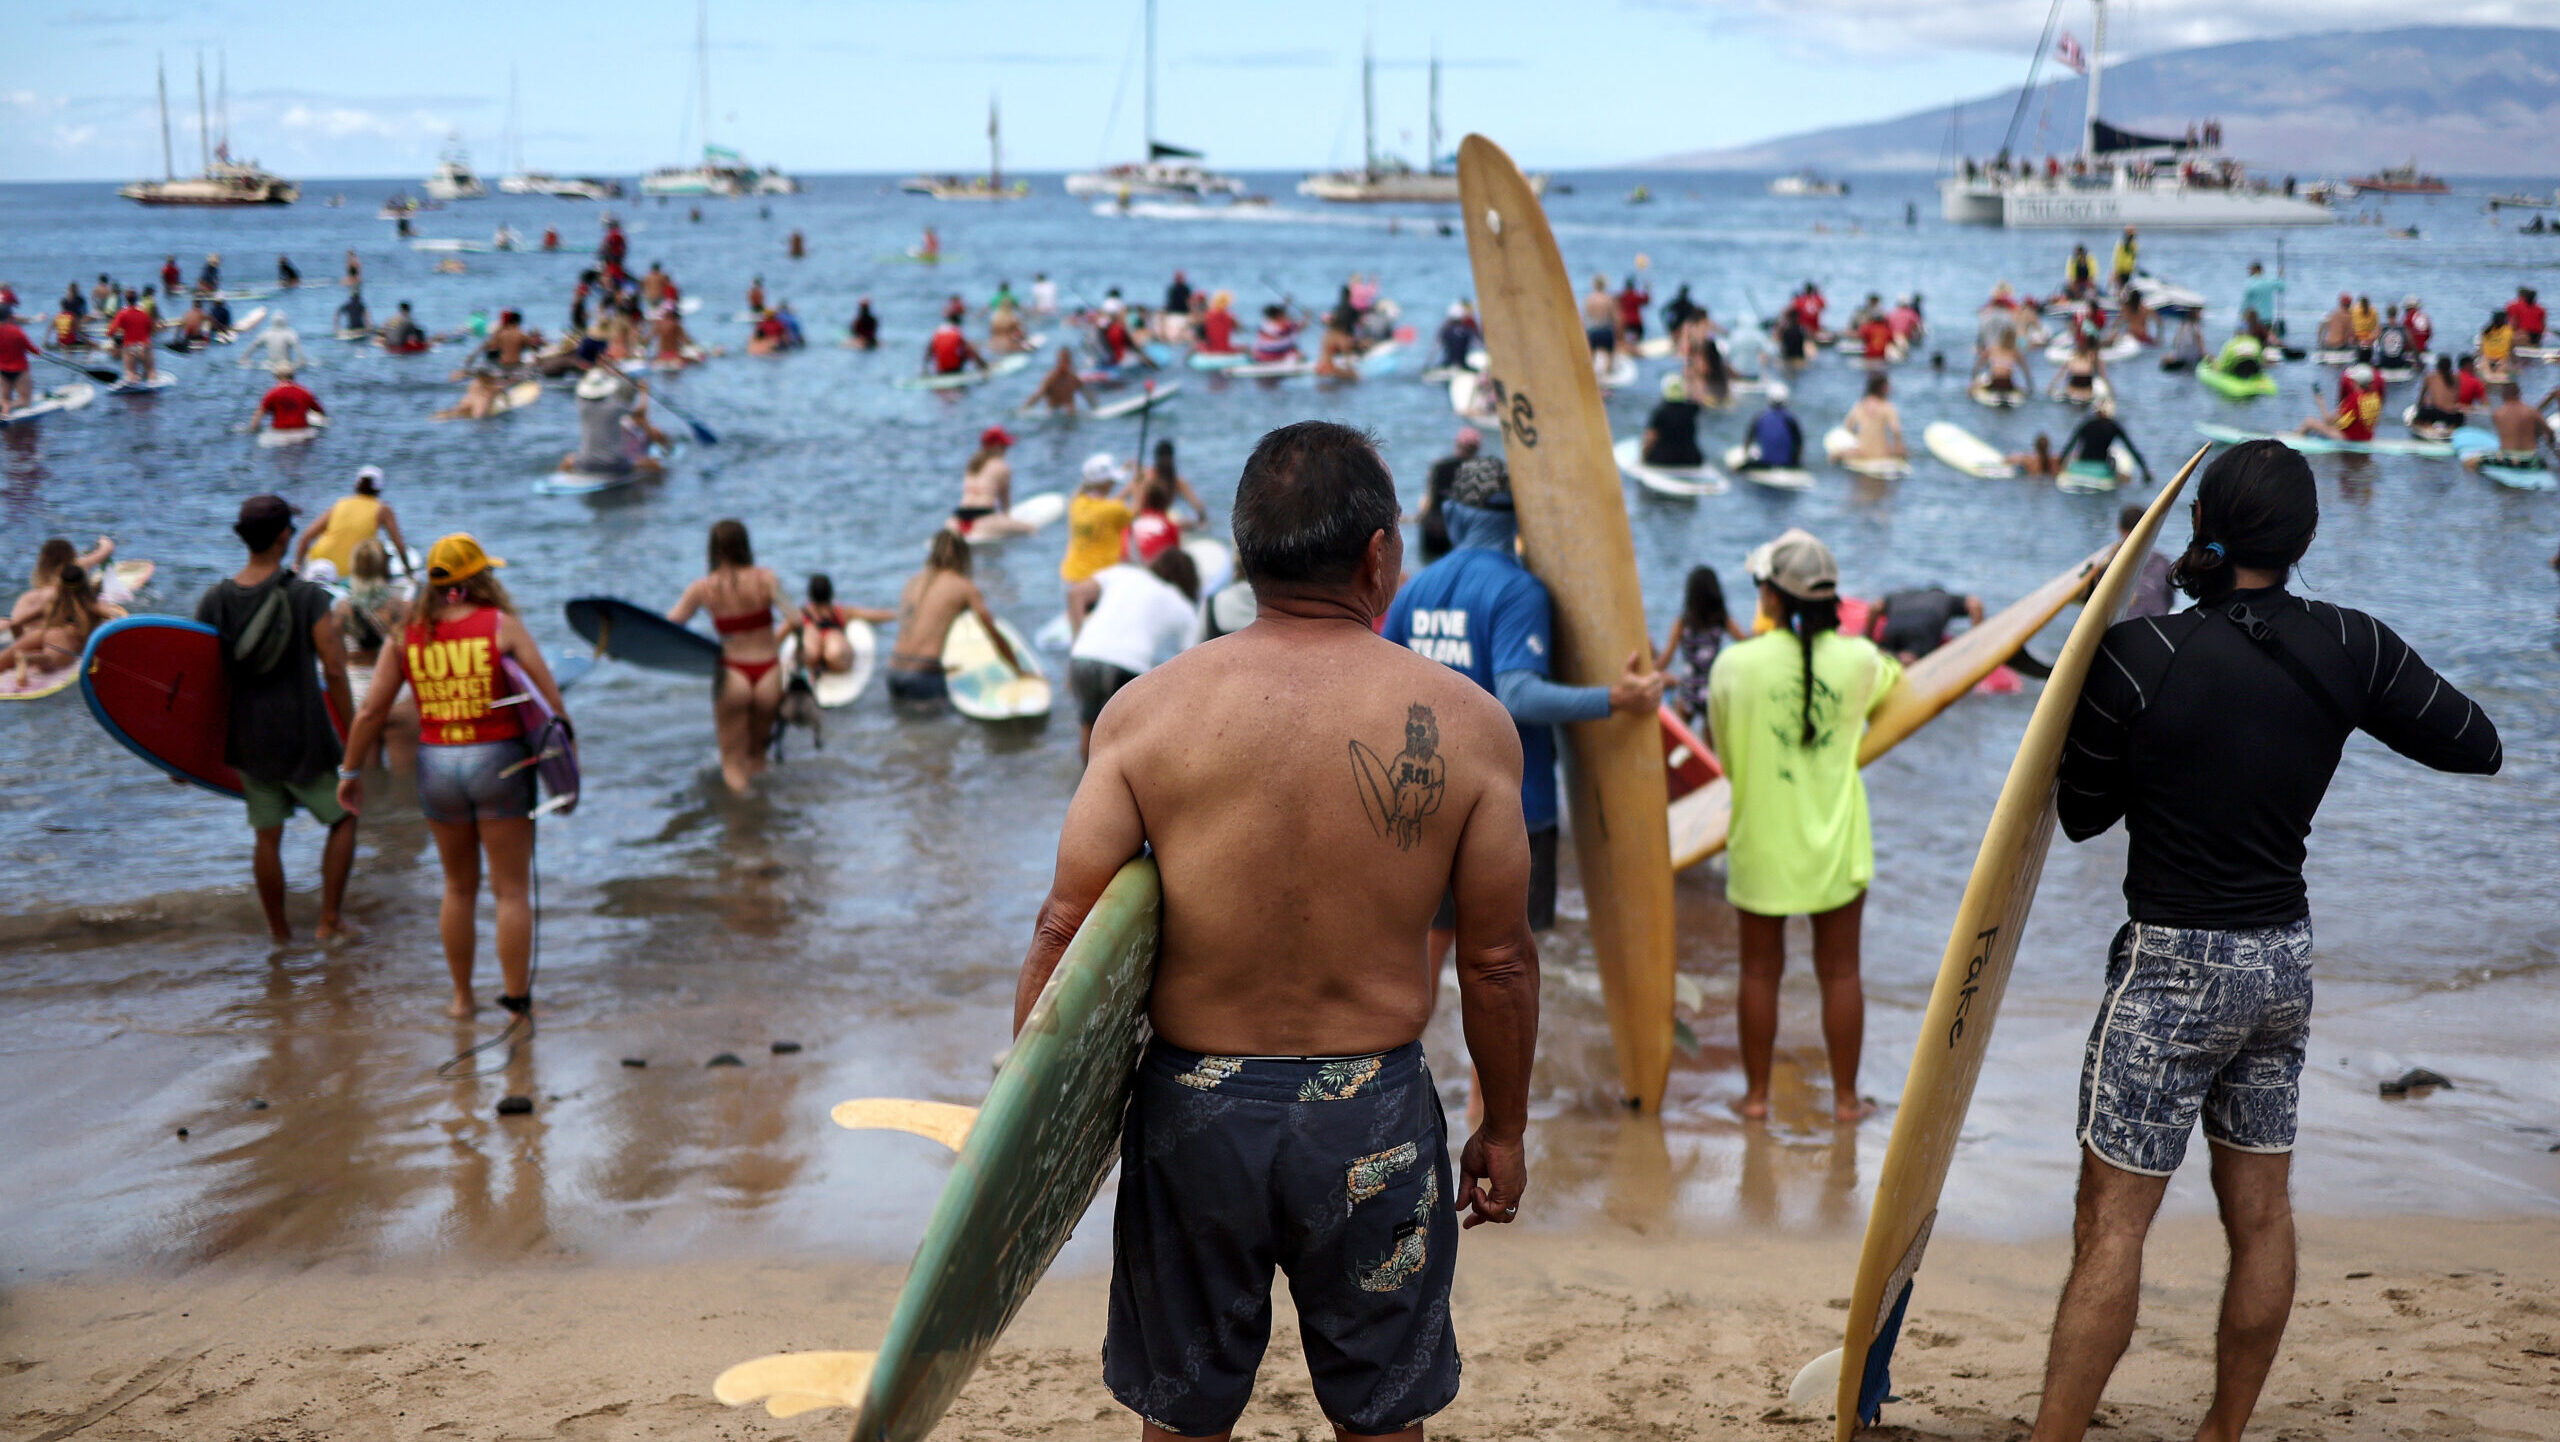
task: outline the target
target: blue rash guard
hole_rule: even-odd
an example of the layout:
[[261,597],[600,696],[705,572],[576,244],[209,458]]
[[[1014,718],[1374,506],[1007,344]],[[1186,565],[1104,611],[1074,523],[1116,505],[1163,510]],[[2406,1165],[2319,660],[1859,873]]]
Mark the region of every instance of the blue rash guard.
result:
[[1512,548],[1517,524],[1514,514],[1451,502],[1444,507],[1454,549],[1408,582],[1392,603],[1382,635],[1464,673],[1503,702],[1516,724],[1523,751],[1522,809],[1527,830],[1535,832],[1557,825],[1559,813],[1552,725],[1609,715],[1609,688],[1564,686],[1549,680],[1552,604],[1546,587],[1517,560]]

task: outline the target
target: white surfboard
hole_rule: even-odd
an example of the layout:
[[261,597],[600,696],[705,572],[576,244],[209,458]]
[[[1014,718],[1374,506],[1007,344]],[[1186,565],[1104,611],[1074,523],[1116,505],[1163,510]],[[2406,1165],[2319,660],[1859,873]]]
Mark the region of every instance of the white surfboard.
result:
[[1909,461],[1898,457],[1860,457],[1853,454],[1857,444],[1854,436],[1844,427],[1834,427],[1823,435],[1822,442],[1827,457],[1847,470],[1872,479],[1885,480],[1901,479],[1909,473]]
[[2001,452],[1963,428],[1947,421],[1932,422],[1924,428],[1923,441],[1928,450],[1942,462],[1966,475],[1986,479],[2012,478],[2017,472]]
[[1810,471],[1799,467],[1760,467],[1747,465],[1748,453],[1744,446],[1738,445],[1728,449],[1724,458],[1728,471],[1751,483],[1773,489],[1792,491],[1808,491],[1815,485],[1815,477]]
[[1051,689],[1034,648],[1001,616],[995,622],[1022,668],[1019,673],[1005,663],[974,614],[966,611],[951,624],[942,653],[952,708],[973,719],[995,721],[1044,717],[1052,707]]
[[1621,472],[1651,491],[1668,496],[1692,499],[1726,493],[1730,482],[1716,467],[1703,463],[1687,467],[1659,466],[1642,461],[1642,437],[1629,437],[1617,441],[1613,447],[1613,455]]
[[[874,674],[877,658],[877,633],[870,623],[857,619],[845,621],[843,629],[851,651],[851,668],[843,672],[812,672],[811,677],[812,688],[820,707],[835,709],[849,705],[862,694]],[[789,672],[799,668],[798,635],[796,630],[781,642],[780,655],[784,669]]]
[[1183,389],[1180,380],[1155,385],[1138,393],[1095,406],[1092,412],[1093,418],[1109,420],[1132,415],[1168,401]]

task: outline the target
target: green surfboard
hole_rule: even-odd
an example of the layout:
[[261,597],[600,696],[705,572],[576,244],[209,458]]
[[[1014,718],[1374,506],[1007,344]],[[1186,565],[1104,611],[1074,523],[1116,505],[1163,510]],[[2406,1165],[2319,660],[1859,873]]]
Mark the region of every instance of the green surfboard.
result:
[[1143,856],[1120,869],[1067,948],[972,1121],[961,1108],[894,1100],[848,1101],[834,1112],[844,1126],[890,1126],[956,1144],[957,1157],[876,1353],[812,1352],[771,1356],[730,1368],[715,1383],[715,1395],[732,1406],[763,1399],[775,1417],[832,1405],[860,1405],[855,1442],[908,1442],[925,1437],[952,1404],[1081,1219],[1117,1159],[1122,1123],[1139,1055],[1150,1033],[1146,1021],[1159,937],[1161,893],[1156,861]]

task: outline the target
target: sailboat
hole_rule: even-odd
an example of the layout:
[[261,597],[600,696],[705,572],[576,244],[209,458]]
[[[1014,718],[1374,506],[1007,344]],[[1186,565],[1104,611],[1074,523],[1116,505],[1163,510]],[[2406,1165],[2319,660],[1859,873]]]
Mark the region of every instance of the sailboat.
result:
[[[1308,176],[1297,185],[1298,194],[1338,203],[1407,203],[1458,204],[1460,196],[1457,174],[1441,166],[1440,135],[1440,68],[1435,50],[1429,66],[1429,114],[1425,169],[1417,170],[1399,157],[1379,154],[1374,137],[1374,59],[1364,42],[1362,81],[1364,161],[1362,168]],[[1546,180],[1542,174],[1527,177],[1533,193],[1543,194]]]
[[1201,152],[1156,140],[1155,104],[1156,0],[1146,0],[1144,15],[1145,29],[1144,117],[1147,149],[1146,159],[1068,175],[1063,183],[1068,194],[1080,196],[1204,198],[1213,194],[1242,195],[1246,189],[1241,179],[1219,174],[1193,163],[1203,157]]
[[[2095,26],[2087,57],[2087,101],[2081,153],[2067,164],[2050,163],[2042,169],[2012,155],[2009,142],[1990,163],[1965,162],[1960,172],[1940,179],[1943,217],[1950,222],[2047,229],[2102,229],[2130,226],[2165,229],[2226,229],[2333,224],[2337,216],[2313,199],[2251,179],[2242,163],[2219,152],[2219,138],[2151,136],[2123,130],[2100,119],[2107,0],[2091,0]],[[2012,142],[2043,55],[2039,49],[2009,131]]]
[[919,176],[904,182],[900,189],[946,201],[1005,201],[1024,199],[1029,193],[1028,182],[1018,178],[1008,183],[1002,176],[1001,161],[1000,124],[996,101],[991,96],[987,131],[990,147],[990,169],[985,177]]
[[620,181],[588,177],[559,177],[546,172],[528,172],[523,166],[518,115],[517,76],[511,66],[507,132],[510,171],[499,180],[497,188],[501,193],[515,195],[548,195],[565,199],[599,201],[621,197],[624,192]]
[[230,159],[227,128],[218,147],[210,146],[211,129],[206,112],[203,70],[199,53],[197,71],[199,98],[199,135],[203,169],[201,176],[182,180],[174,175],[164,64],[159,67],[158,91],[164,155],[164,180],[137,181],[119,188],[118,195],[145,205],[219,207],[289,204],[298,199],[299,185],[259,168],[254,162],[243,164]]
[[658,196],[724,196],[798,194],[800,183],[769,165],[761,169],[748,168],[737,150],[709,143],[710,123],[707,0],[699,0],[697,16],[697,95],[703,144],[701,160],[698,164],[660,167],[641,178],[642,194]]

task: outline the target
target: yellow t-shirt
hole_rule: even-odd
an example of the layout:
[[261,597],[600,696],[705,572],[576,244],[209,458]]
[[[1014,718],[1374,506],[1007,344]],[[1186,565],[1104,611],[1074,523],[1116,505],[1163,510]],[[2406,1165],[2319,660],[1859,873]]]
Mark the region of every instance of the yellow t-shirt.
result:
[[1070,501],[1068,510],[1069,542],[1061,567],[1061,577],[1070,582],[1082,581],[1119,562],[1123,548],[1123,538],[1135,515],[1124,502],[1106,497],[1079,495]]
[[375,497],[354,493],[334,503],[323,519],[319,533],[309,552],[310,558],[330,560],[342,578],[351,573],[352,551],[377,533],[382,502]]
[[1787,631],[1772,631],[1726,647],[1709,676],[1709,712],[1719,758],[1732,785],[1727,854],[1728,900],[1740,910],[1770,917],[1828,912],[1859,897],[1874,874],[1868,803],[1856,760],[1868,718],[1901,680],[1899,662],[1865,639],[1826,631],[1813,645],[1815,742],[1802,744],[1804,678],[1800,642]]

